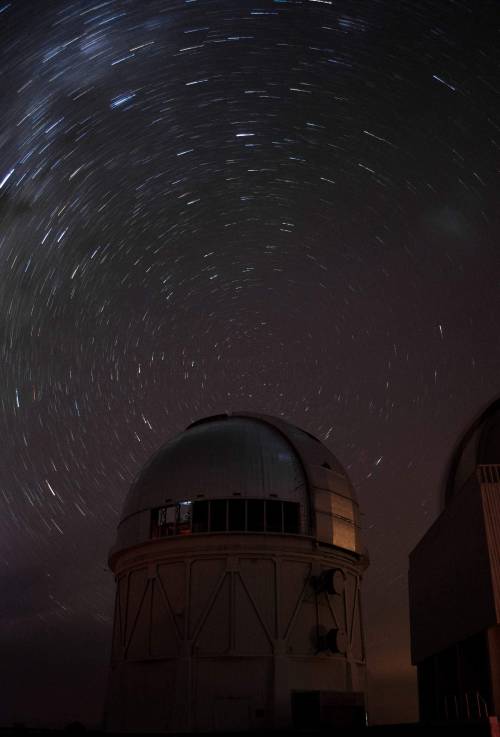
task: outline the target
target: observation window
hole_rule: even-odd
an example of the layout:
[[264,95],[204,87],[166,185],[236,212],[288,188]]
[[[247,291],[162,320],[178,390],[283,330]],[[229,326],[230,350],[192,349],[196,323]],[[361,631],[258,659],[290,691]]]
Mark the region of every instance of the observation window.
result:
[[228,502],[228,531],[245,531],[246,527],[246,501],[243,499],[230,499]]
[[299,504],[289,503],[283,503],[283,514],[284,520],[283,529],[284,533],[292,534],[296,534],[298,532],[300,525]]
[[266,501],[266,529],[270,532],[281,532],[283,529],[283,518],[282,503],[279,501]]
[[186,501],[154,509],[151,514],[151,538],[215,532],[264,532],[282,534],[300,534],[300,503],[285,501],[274,499],[232,499]]
[[265,500],[247,500],[247,531],[263,531],[265,522]]
[[162,537],[176,535],[191,534],[192,503],[189,501],[159,508],[152,511],[151,526],[151,537]]
[[209,501],[198,501],[193,504],[192,527],[192,533],[199,533],[207,531],[209,527]]
[[215,532],[227,530],[227,500],[214,500],[210,502],[210,530]]

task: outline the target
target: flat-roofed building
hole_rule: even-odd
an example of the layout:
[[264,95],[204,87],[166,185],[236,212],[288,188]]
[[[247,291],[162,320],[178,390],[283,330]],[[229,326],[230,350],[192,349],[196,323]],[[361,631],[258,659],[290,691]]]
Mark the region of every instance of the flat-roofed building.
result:
[[412,659],[418,670],[420,712],[422,721],[452,720],[469,721],[500,714],[500,399],[490,405],[471,425],[461,438],[451,460],[445,482],[443,511],[410,555],[409,575]]

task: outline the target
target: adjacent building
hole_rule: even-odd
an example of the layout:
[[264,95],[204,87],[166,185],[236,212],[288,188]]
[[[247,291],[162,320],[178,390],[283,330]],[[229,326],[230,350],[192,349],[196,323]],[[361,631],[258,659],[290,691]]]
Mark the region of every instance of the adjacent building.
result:
[[500,714],[500,400],[496,400],[476,419],[460,440],[450,463],[445,485],[443,510],[436,521],[410,555],[409,581],[412,649],[412,661],[417,666],[421,721],[470,721]]
[[108,731],[175,732],[276,729],[294,726],[355,725],[365,721],[365,661],[360,590],[367,559],[359,535],[359,509],[351,482],[338,460],[317,438],[281,419],[248,413],[236,413],[200,419],[160,449],[140,473],[126,500],[109,564],[116,578],[116,599],[106,724]]

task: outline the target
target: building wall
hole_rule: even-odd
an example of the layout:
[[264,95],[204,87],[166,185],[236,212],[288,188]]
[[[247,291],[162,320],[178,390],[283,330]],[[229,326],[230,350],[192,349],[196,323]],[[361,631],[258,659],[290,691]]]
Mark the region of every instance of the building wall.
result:
[[[292,693],[303,691],[363,693],[365,689],[365,656],[361,621],[360,580],[363,565],[356,556],[299,536],[283,536],[227,534],[156,540],[121,554],[115,562],[117,585],[112,661],[107,708],[107,729],[111,731],[197,731],[290,726]],[[340,569],[329,594],[319,580],[322,570]],[[326,633],[337,630],[337,653],[326,650]]]
[[[486,539],[489,551],[491,583],[492,587],[496,613],[496,622],[500,624],[500,483],[481,483],[481,492],[485,523]],[[496,474],[497,478],[500,468],[496,466]]]
[[485,718],[489,715],[496,713],[496,707],[492,685],[490,667],[493,655],[487,632],[480,632],[439,652],[418,663],[419,698],[420,702],[420,717],[422,721],[472,721]]
[[493,706],[493,713],[500,717],[500,625],[498,624],[488,630],[488,644],[490,660],[491,691]]
[[500,499],[499,466],[480,465],[463,486],[450,496],[443,512],[410,556],[410,604],[412,639],[412,659],[418,669],[421,720],[469,720],[500,713],[500,637],[499,633],[500,611]]
[[426,658],[495,624],[497,620],[481,490],[474,474],[460,491],[455,494],[439,517],[410,555],[409,586],[412,646],[412,663],[417,664]]

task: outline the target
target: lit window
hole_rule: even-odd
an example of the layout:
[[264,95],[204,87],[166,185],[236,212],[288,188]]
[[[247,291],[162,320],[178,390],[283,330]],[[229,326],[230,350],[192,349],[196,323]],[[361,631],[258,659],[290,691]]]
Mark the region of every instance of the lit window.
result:
[[151,519],[151,537],[155,538],[178,535],[200,534],[210,532],[263,532],[279,534],[300,534],[300,504],[296,502],[283,501],[276,499],[233,499],[223,499],[191,501],[184,501],[152,510]]
[[176,534],[176,505],[170,505],[172,506],[162,507],[152,511],[151,528],[151,537],[157,538]]
[[191,534],[192,503],[189,501],[184,501],[177,505],[177,534],[184,535]]

